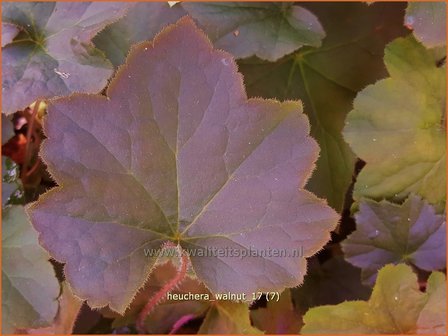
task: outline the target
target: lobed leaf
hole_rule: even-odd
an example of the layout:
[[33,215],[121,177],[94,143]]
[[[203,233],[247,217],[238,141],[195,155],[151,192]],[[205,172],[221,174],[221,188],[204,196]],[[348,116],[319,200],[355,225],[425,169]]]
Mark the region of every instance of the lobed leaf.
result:
[[304,317],[305,326],[301,330],[302,334],[326,333],[333,334],[339,333],[350,334],[413,334],[422,331],[420,322],[425,329],[445,333],[446,326],[445,315],[438,314],[434,319],[428,321],[428,312],[445,305],[446,300],[445,277],[443,273],[434,273],[430,276],[426,293],[419,292],[417,277],[409,266],[401,265],[388,265],[380,270],[371,298],[367,301],[349,301],[333,306],[323,306],[310,309]]
[[14,334],[16,329],[35,328],[50,325],[53,321],[58,309],[57,299],[60,289],[52,264],[48,261],[49,256],[38,243],[37,234],[32,227],[22,206],[10,206],[3,209],[2,216],[2,334]]
[[221,48],[231,53],[237,58],[244,58],[256,55],[262,59],[274,61],[304,46],[313,46],[317,47],[321,45],[321,40],[325,37],[325,33],[317,17],[308,10],[291,2],[271,3],[217,2],[183,2],[182,5],[207,33],[217,48]]
[[384,62],[391,76],[365,88],[359,93],[354,101],[354,109],[349,113],[344,131],[344,137],[357,155],[367,163],[358,176],[354,189],[354,197],[357,202],[363,197],[377,199],[385,198],[397,201],[403,200],[411,192],[419,194],[431,203],[443,208],[446,197],[445,183],[446,179],[446,147],[445,110],[446,86],[445,69],[437,66],[437,61],[432,52],[427,50],[411,36],[397,39],[388,45],[385,51]]
[[302,99],[311,124],[311,134],[319,143],[321,151],[316,170],[307,185],[307,189],[328,200],[329,204],[338,210],[342,209],[347,190],[351,184],[355,157],[341,135],[346,115],[352,107],[352,102],[358,91],[386,74],[381,57],[385,44],[406,31],[403,27],[403,4],[378,3],[368,6],[363,3],[352,2],[341,5],[337,3],[307,3],[306,6],[318,16],[327,34],[320,48],[304,48],[293,54],[274,63],[264,62],[255,58],[239,61],[239,68],[244,76],[249,96],[256,97],[269,97],[281,99]]
[[102,53],[91,44],[91,39],[108,24],[122,16],[130,5],[125,3],[115,2],[103,2],[99,3],[91,2],[75,3],[55,2],[2,2],[2,24],[15,25],[20,29],[20,34],[2,48],[2,113],[11,114],[26,107],[36,100],[62,95],[66,95],[72,92],[99,92],[104,88],[113,71],[112,65],[107,61]]
[[362,275],[364,282],[373,285],[378,270],[386,264],[407,262],[411,263],[421,269],[429,271],[442,269],[446,268],[446,223],[445,216],[436,214],[433,207],[417,196],[412,195],[401,205],[394,204],[387,201],[376,202],[366,199],[360,201],[360,210],[355,215],[357,229],[343,242],[342,246],[347,261],[358,267],[362,268]]
[[409,2],[406,10],[405,25],[413,31],[415,38],[428,48],[446,45],[446,3],[441,1],[442,2]]
[[[190,258],[195,272],[212,292],[251,293],[255,291],[279,290],[300,284],[306,271],[306,257],[316,253],[329,238],[329,232],[337,225],[338,215],[321,200],[303,189],[318,155],[318,146],[309,135],[309,125],[299,102],[278,102],[273,100],[247,99],[241,77],[231,56],[223,51],[214,50],[205,36],[188,17],[167,28],[152,42],[145,42],[134,48],[107,90],[107,96],[79,94],[50,101],[44,129],[48,139],[43,142],[41,154],[51,173],[60,187],[53,189],[28,209],[42,243],[55,259],[66,263],[65,274],[76,295],[88,301],[92,307],[110,306],[115,311],[124,312],[138,289],[143,285],[153,267],[156,257],[145,255],[145,249],[158,249],[167,240],[179,243],[185,249],[197,251]],[[237,250],[241,255],[255,249],[259,255],[240,259],[228,253],[209,253],[212,249]],[[267,249],[288,251],[289,257],[267,254]]]

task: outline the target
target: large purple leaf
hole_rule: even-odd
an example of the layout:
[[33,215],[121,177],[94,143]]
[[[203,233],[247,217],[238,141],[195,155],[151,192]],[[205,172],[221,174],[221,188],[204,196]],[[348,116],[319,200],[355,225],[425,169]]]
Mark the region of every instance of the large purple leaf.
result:
[[[152,41],[140,44],[133,48],[124,66],[120,69],[107,90],[107,96],[79,94],[51,101],[44,127],[48,139],[42,144],[42,155],[51,173],[60,186],[44,195],[28,211],[44,245],[56,259],[66,263],[65,273],[75,293],[95,307],[107,305],[119,312],[123,312],[138,289],[143,285],[155,263],[155,257],[146,257],[149,248],[159,248],[164,241],[172,241],[198,254],[190,259],[198,278],[213,292],[251,293],[255,291],[279,290],[300,284],[306,271],[306,257],[316,253],[329,238],[329,232],[336,226],[338,215],[322,200],[302,189],[311,173],[318,155],[318,145],[309,135],[309,124],[299,102],[290,101],[282,103],[273,100],[247,99],[242,79],[232,58],[228,53],[213,49],[211,43],[188,17],[167,28]],[[232,256],[223,249],[233,249],[240,254],[255,250],[260,255],[244,258]],[[287,258],[271,252],[276,249],[288,254]],[[212,248],[221,249],[219,253],[209,253]]]
[[14,25],[21,31],[19,35],[7,39],[2,33],[2,47],[4,42],[8,42],[2,50],[2,112],[8,114],[24,108],[37,99],[69,94],[73,92],[99,92],[104,88],[113,72],[113,67],[100,51],[94,47],[90,40],[107,25],[123,16],[130,3],[108,2],[97,3],[81,2],[2,2],[2,22]]
[[417,196],[412,195],[401,205],[394,204],[387,201],[376,202],[368,199],[360,201],[360,211],[355,215],[357,227],[356,231],[351,234],[343,244],[343,248],[347,260],[354,265],[363,269],[362,276],[366,283],[373,285],[378,270],[383,266],[390,263],[410,262],[420,268],[428,271],[446,268],[446,223],[445,216],[436,214],[434,208]]

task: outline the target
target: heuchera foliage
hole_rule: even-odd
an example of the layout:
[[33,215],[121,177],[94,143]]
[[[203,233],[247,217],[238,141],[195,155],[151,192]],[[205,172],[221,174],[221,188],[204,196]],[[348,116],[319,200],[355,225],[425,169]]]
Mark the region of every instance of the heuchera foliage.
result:
[[[446,334],[446,2],[259,2],[28,2],[2,1],[2,333],[39,334],[177,334],[283,334],[332,333]],[[217,293],[247,295],[241,302],[216,298]],[[167,295],[198,294],[199,300],[171,298]]]
[[299,102],[290,101],[282,103],[273,100],[247,99],[241,77],[230,54],[216,50],[190,19],[186,18],[164,30],[153,42],[145,42],[134,48],[107,89],[107,97],[96,95],[76,95],[51,101],[44,127],[48,139],[43,143],[41,152],[50,172],[60,186],[41,196],[40,200],[29,208],[29,214],[43,244],[56,259],[66,263],[65,274],[75,293],[95,307],[107,305],[119,312],[123,312],[152,270],[155,259],[143,255],[144,248],[160,248],[164,241],[174,241],[186,249],[231,248],[249,250],[285,249],[291,252],[301,246],[304,256],[235,258],[230,256],[190,257],[195,274],[214,292],[248,293],[275,290],[300,285],[306,270],[305,258],[317,252],[329,238],[329,232],[336,227],[338,215],[320,199],[302,189],[310,175],[318,155],[317,143],[309,136],[309,125]]

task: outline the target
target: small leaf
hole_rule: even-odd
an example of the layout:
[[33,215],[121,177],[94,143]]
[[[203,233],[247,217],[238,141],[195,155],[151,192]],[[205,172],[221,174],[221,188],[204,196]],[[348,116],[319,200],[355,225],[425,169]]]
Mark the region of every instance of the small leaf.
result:
[[213,305],[208,312],[197,334],[262,334],[262,332],[256,328],[252,327],[249,315],[249,309],[246,304],[227,301],[219,301]]
[[[419,292],[417,277],[409,266],[401,264],[396,266],[388,265],[381,269],[371,297],[369,301],[349,301],[333,306],[323,306],[310,309],[304,317],[305,326],[301,330],[301,334],[312,334],[316,333],[323,334],[349,333],[366,334],[415,334],[419,329],[420,316],[427,316],[428,312],[446,301],[446,294],[438,292],[445,296],[435,296],[436,292],[445,286],[445,276],[441,273],[433,273],[429,280],[429,286],[426,293]],[[445,320],[437,318],[429,322],[445,335]],[[431,328],[427,323],[424,328]],[[431,287],[437,285],[437,290]]]
[[169,24],[174,23],[184,15],[186,14],[181,6],[176,6],[172,7],[166,2],[141,2],[132,7],[123,18],[107,27],[96,36],[94,37],[93,41],[96,46],[103,51],[109,60],[116,66],[121,65],[124,61],[132,45],[147,40],[153,39],[160,30]]
[[298,334],[301,324],[300,316],[295,311],[292,303],[290,290],[285,290],[281,295],[279,301],[268,301],[266,308],[261,308],[251,311],[251,317],[255,327],[269,334]]
[[[123,313],[138,289],[142,287],[153,267],[156,257],[144,253],[149,249],[159,249],[165,241],[179,242],[183,249],[197,251],[189,257],[196,275],[214,293],[232,292],[239,293],[279,290],[300,284],[306,271],[306,257],[315,254],[330,237],[329,232],[337,225],[338,215],[322,200],[302,189],[312,171],[318,152],[318,145],[309,135],[309,125],[299,102],[278,102],[273,100],[247,99],[241,77],[231,56],[223,51],[214,50],[208,40],[188,17],[167,28],[152,42],[145,42],[135,47],[107,90],[107,96],[79,94],[50,101],[44,129],[48,139],[42,144],[41,155],[59,186],[44,195],[28,209],[34,225],[40,233],[41,242],[55,259],[65,263],[65,274],[76,295],[87,300],[93,308],[108,305],[117,312]],[[241,255],[251,253],[251,257],[236,257],[228,253],[210,253],[212,249],[237,251]],[[272,249],[287,251],[287,256],[269,253]]]
[[414,37],[429,49],[434,47],[446,45],[446,3],[442,1],[440,2],[409,2],[406,11],[405,24],[408,28],[413,30]]
[[435,214],[434,208],[415,195],[411,195],[402,205],[393,204],[386,201],[377,202],[365,199],[360,202],[360,210],[355,215],[357,229],[347,239],[342,246],[347,260],[354,265],[363,269],[362,276],[366,283],[373,285],[378,270],[386,264],[393,263],[410,262],[421,269],[429,271],[442,269],[446,268],[446,221],[444,216]]
[[437,67],[435,56],[411,36],[397,39],[388,45],[385,51],[384,62],[391,76],[363,89],[357,96],[354,102],[354,109],[349,113],[344,131],[344,137],[357,155],[367,163],[358,176],[354,189],[354,197],[358,202],[361,197],[380,199],[386,198],[397,201],[405,199],[409,193],[413,192],[422,196],[431,203],[443,208],[446,197],[446,145],[445,112],[446,86],[445,69]]
[[48,260],[49,256],[38,243],[37,234],[30,224],[22,206],[11,206],[3,209],[2,218],[2,334],[13,334],[16,329],[34,328],[51,325],[58,309],[57,299],[60,288],[53,267]]
[[321,151],[315,172],[307,185],[307,189],[328,200],[329,205],[341,211],[345,197],[352,180],[355,157],[341,135],[346,115],[352,107],[352,102],[358,91],[386,75],[382,59],[383,50],[386,43],[406,32],[403,26],[403,16],[404,4],[396,3],[377,3],[371,6],[355,2],[341,4],[332,2],[306,3],[307,8],[318,16],[327,33],[321,48],[305,48],[274,63],[264,62],[254,58],[240,61],[239,68],[244,76],[249,96],[284,99],[302,99],[311,124],[311,135],[318,141]]
[[220,2],[183,2],[182,5],[207,33],[217,48],[221,48],[231,53],[237,58],[245,58],[255,55],[262,59],[274,61],[304,46],[313,46],[317,47],[321,45],[321,40],[325,37],[325,33],[317,17],[305,8],[289,3],[268,3]]
[[20,31],[20,27],[14,24],[8,23],[2,23],[2,27],[1,46],[2,48],[6,45],[12,42],[14,38],[18,35]]
[[18,26],[21,32],[13,41],[2,48],[2,107],[3,113],[9,114],[25,108],[37,99],[48,98],[73,92],[98,92],[103,89],[112,73],[113,69],[111,65],[93,45],[90,40],[108,24],[122,16],[130,5],[125,3],[113,2],[93,3],[87,2],[80,3],[50,2],[2,2],[2,22]]

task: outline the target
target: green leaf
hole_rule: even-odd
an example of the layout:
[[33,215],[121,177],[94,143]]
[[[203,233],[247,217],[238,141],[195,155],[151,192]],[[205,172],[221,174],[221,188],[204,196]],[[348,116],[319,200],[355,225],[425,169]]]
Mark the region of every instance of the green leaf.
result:
[[125,3],[113,2],[105,3],[85,2],[81,3],[49,2],[2,2],[2,22],[18,26],[21,31],[12,42],[2,48],[2,107],[3,113],[9,114],[23,109],[38,99],[68,94],[72,92],[100,92],[107,83],[108,78],[112,75],[113,67],[100,51],[94,47],[90,40],[107,25],[122,16],[130,5]]
[[121,65],[124,61],[132,45],[147,40],[153,39],[159,31],[170,23],[174,23],[186,13],[180,5],[171,7],[167,2],[142,2],[134,5],[123,18],[107,27],[96,36],[94,37],[93,41],[96,46],[103,51],[109,60],[116,66]]
[[346,3],[342,6],[337,3],[313,3],[306,6],[318,16],[328,34],[320,48],[304,48],[292,55],[284,58],[275,63],[269,63],[254,59],[239,61],[239,69],[243,73],[249,96],[256,97],[270,97],[284,100],[291,99],[302,99],[304,103],[304,110],[310,118],[312,136],[316,138],[321,148],[317,168],[308,184],[307,189],[328,200],[329,204],[338,210],[342,208],[346,192],[352,180],[354,157],[341,135],[346,115],[352,107],[352,101],[358,91],[386,74],[381,57],[386,43],[405,32],[403,25],[403,4],[378,3],[368,6],[362,3]]
[[357,155],[367,163],[358,176],[354,189],[354,200],[359,201],[361,197],[377,199],[387,198],[396,201],[401,201],[411,192],[419,194],[431,203],[443,207],[446,197],[446,165],[445,161],[446,153],[445,107],[446,93],[446,78],[445,69],[437,67],[434,55],[411,37],[400,38],[389,44],[385,51],[384,61],[391,76],[366,88],[358,94],[354,102],[354,109],[349,113],[344,131],[344,137]]
[[57,298],[60,290],[53,267],[48,260],[49,256],[38,243],[37,234],[32,227],[22,206],[11,206],[3,209],[2,218],[2,334],[13,334],[16,329],[32,328],[44,326],[51,324],[58,310]]
[[428,280],[427,290],[426,291],[429,296],[427,303],[421,312],[418,319],[417,324],[418,328],[416,333],[423,334],[439,334],[446,335],[446,279],[444,273],[433,273]]
[[442,269],[446,268],[446,221],[444,215],[436,215],[433,207],[425,202],[418,196],[412,195],[401,205],[393,204],[386,201],[377,202],[365,199],[360,201],[360,210],[355,215],[357,229],[342,244],[346,259],[354,265],[363,269],[362,274],[363,280],[367,283],[373,285],[378,270],[386,264],[393,263],[409,262],[421,269],[429,271]]
[[197,334],[262,334],[262,332],[251,325],[249,314],[249,309],[247,304],[227,301],[221,301],[211,306]]
[[278,302],[273,300],[268,302],[266,308],[261,308],[251,311],[251,317],[255,327],[269,334],[298,334],[301,324],[300,316],[295,311],[292,302],[290,290],[286,289],[281,295]]
[[338,216],[325,202],[303,189],[318,155],[318,146],[310,136],[308,120],[301,110],[301,102],[247,99],[242,79],[232,58],[228,53],[214,49],[206,37],[189,18],[184,18],[158,35],[154,41],[140,44],[132,50],[126,64],[120,69],[107,90],[107,96],[79,94],[50,101],[44,129],[48,138],[42,144],[41,155],[59,186],[42,196],[29,210],[33,223],[39,232],[41,241],[55,259],[65,263],[65,275],[76,295],[87,300],[92,307],[109,306],[117,312],[123,313],[136,292],[146,280],[153,267],[156,257],[145,253],[148,249],[159,249],[165,241],[171,241],[197,253],[189,257],[196,275],[213,293],[246,293],[279,290],[300,284],[306,271],[306,258],[320,250],[337,224]]
[[439,2],[409,2],[406,11],[405,24],[408,28],[413,30],[413,33],[416,39],[429,48],[446,45],[446,4],[443,0]]
[[214,43],[217,48],[221,48],[231,53],[237,58],[244,58],[256,55],[262,59],[274,61],[304,46],[313,46],[317,47],[321,45],[321,40],[325,37],[325,33],[317,17],[308,10],[291,2],[272,3],[216,2],[182,2],[182,5],[187,11],[199,24],[205,31]]
[[[417,277],[409,266],[401,264],[396,266],[388,265],[381,269],[371,297],[369,301],[349,301],[333,306],[323,306],[310,309],[304,317],[305,326],[301,330],[302,334],[326,333],[331,334],[341,333],[348,334],[415,334],[420,328],[420,318],[424,319],[428,318],[428,312],[446,303],[446,293],[442,293],[441,287],[445,287],[445,276],[441,273],[433,273],[428,282],[428,288],[426,293],[420,292]],[[429,329],[433,327],[445,334],[445,319],[440,319],[440,316],[429,323],[423,323],[424,328]],[[444,294],[437,297],[436,294]]]

